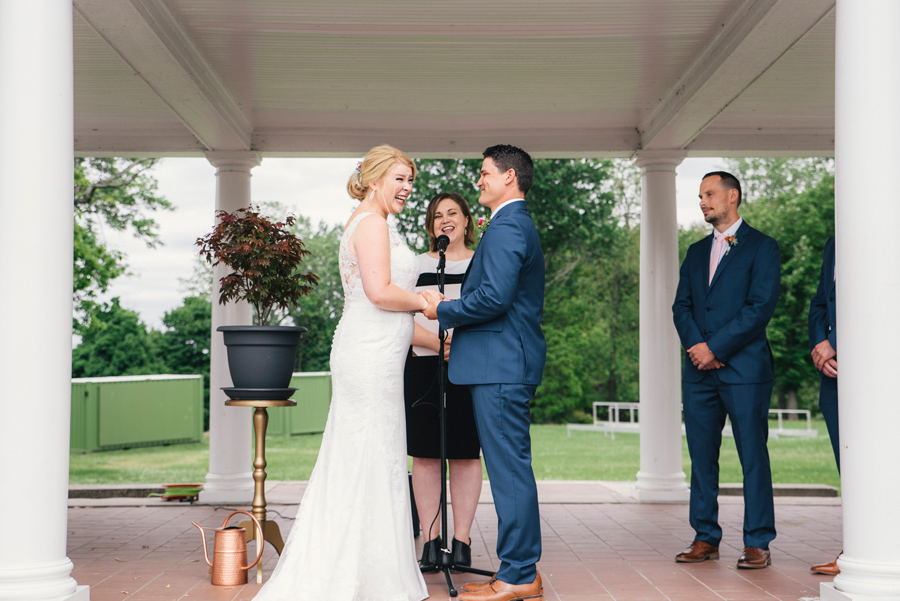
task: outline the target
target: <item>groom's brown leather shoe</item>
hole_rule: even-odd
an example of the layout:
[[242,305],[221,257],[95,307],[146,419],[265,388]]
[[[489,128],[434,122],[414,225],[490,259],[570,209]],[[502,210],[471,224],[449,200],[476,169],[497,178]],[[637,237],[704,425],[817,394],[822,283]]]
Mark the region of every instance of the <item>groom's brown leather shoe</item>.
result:
[[496,572],[489,581],[479,582],[466,583],[461,586],[461,590],[464,592],[479,592],[485,589],[493,583],[496,579]]
[[768,567],[771,563],[771,556],[769,550],[753,547],[745,547],[744,550],[737,563],[737,567],[743,569],[758,569]]
[[541,575],[537,573],[534,582],[516,585],[506,583],[495,578],[482,590],[475,592],[464,592],[457,597],[461,601],[543,601],[543,593]]
[[675,562],[688,563],[696,563],[701,562],[707,559],[719,559],[719,554],[718,547],[704,541],[694,540],[691,544],[675,557]]

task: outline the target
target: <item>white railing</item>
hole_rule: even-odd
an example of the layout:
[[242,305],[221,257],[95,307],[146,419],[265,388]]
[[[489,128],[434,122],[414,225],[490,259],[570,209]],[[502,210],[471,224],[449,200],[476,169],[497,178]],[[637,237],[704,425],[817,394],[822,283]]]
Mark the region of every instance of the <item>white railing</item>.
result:
[[[640,428],[638,420],[639,403],[629,402],[594,402],[592,410],[593,424],[567,424],[567,435],[571,436],[573,430],[599,431],[610,435],[614,441],[616,432],[640,433]],[[812,428],[811,417],[811,411],[803,409],[769,409],[769,415],[774,414],[777,418],[778,427],[769,430],[769,438],[776,438],[780,436],[793,436],[814,437],[818,436],[818,431]],[[784,426],[784,418],[789,415],[804,416],[806,423],[806,428]],[[726,419],[726,424],[722,431],[724,436],[733,436],[730,421]],[[604,407],[607,411],[606,418],[601,418],[599,414]],[[622,421],[621,416],[627,411],[627,421]],[[682,423],[682,434],[685,428]]]
[[[606,433],[611,433],[611,438],[615,441],[615,432],[622,432],[637,433],[641,430],[636,416],[639,409],[639,403],[629,402],[594,402],[592,411],[593,417],[593,424],[567,424],[567,433],[570,437],[572,430],[600,431]],[[607,417],[603,419],[599,417],[599,411],[602,407],[607,409]],[[620,421],[621,412],[628,412],[628,421]]]

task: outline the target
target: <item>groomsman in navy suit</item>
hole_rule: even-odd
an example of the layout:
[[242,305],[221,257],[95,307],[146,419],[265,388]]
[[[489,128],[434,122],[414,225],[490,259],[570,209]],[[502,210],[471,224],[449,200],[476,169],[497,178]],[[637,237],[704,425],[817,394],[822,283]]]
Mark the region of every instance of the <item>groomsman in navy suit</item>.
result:
[[[833,236],[826,243],[817,291],[811,301],[808,317],[809,339],[812,359],[820,375],[819,406],[826,423],[839,473],[840,471],[838,415],[836,314],[835,240]],[[828,575],[836,575],[840,573],[836,560],[812,566],[810,571]]]
[[483,454],[498,518],[497,553],[501,566],[491,581],[464,585],[460,601],[509,601],[519,599],[542,600],[542,579],[535,566],[541,555],[540,520],[536,485],[531,465],[530,403],[541,380],[547,349],[541,326],[545,278],[545,266],[537,231],[523,201],[533,181],[533,162],[526,152],[513,146],[499,145],[485,149],[478,187],[481,191],[479,203],[493,211],[465,276],[459,300],[441,302],[435,297],[424,314],[431,319],[438,318],[443,329],[455,328],[449,358],[449,378],[453,383],[469,385]]
[[743,552],[738,561],[737,568],[766,568],[771,562],[769,543],[776,537],[771,471],[767,447],[769,406],[773,384],[773,360],[765,329],[775,310],[780,290],[780,250],[775,240],[750,227],[737,213],[741,200],[741,185],[733,175],[722,171],[706,174],[700,185],[700,206],[706,221],[715,227],[712,234],[691,246],[682,265],[673,310],[674,322],[686,353],[683,372],[683,411],[691,463],[690,522],[697,535],[687,548],[675,557],[676,561],[690,563],[718,558],[722,531],[718,522],[719,456],[726,415],[730,418],[736,447],[742,465],[744,499]]

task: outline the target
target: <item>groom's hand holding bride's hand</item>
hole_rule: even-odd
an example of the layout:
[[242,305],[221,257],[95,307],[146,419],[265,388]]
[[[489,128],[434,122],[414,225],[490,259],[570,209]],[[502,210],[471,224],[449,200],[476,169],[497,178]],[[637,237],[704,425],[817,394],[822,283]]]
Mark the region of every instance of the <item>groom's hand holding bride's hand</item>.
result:
[[432,290],[425,290],[421,292],[422,296],[426,299],[427,303],[426,307],[423,309],[423,313],[429,320],[437,320],[437,305],[444,299],[443,295]]

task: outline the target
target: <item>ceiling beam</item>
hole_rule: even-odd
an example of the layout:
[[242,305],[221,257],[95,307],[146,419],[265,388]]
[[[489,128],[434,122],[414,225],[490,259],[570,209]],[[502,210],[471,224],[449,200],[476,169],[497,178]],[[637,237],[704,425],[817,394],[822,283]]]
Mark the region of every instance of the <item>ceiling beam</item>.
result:
[[698,136],[687,148],[687,156],[760,157],[834,156],[834,130],[796,130],[798,131],[775,130],[755,131],[727,131],[705,132]]
[[638,141],[637,133],[632,129],[581,128],[577,129],[526,127],[511,128],[447,129],[412,129],[373,127],[369,128],[344,128],[322,127],[318,128],[258,128],[254,135],[254,147],[264,154],[284,156],[314,156],[317,151],[322,156],[362,156],[370,147],[387,142],[420,158],[480,158],[484,149],[501,141],[528,149],[541,149],[531,154],[541,158],[613,157],[617,156],[626,157],[631,155]]
[[74,0],[75,11],[149,87],[171,110],[206,150],[251,150],[252,125],[240,106],[218,75],[204,58],[187,33],[162,0],[133,0],[114,2],[106,0]]
[[700,53],[639,127],[642,149],[685,149],[736,99],[800,40],[810,30],[833,10],[834,0],[745,0],[721,27],[717,33]]

